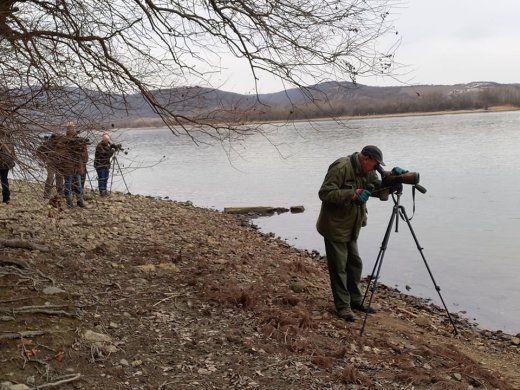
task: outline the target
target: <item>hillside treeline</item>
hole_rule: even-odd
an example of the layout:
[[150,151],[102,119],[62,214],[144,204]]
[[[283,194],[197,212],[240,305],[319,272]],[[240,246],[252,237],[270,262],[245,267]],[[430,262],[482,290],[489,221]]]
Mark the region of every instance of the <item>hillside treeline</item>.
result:
[[375,98],[363,97],[344,100],[337,100],[321,101],[317,100],[302,104],[271,107],[263,107],[245,111],[243,121],[302,119],[350,116],[362,116],[424,112],[488,109],[490,107],[508,105],[520,107],[520,87],[498,87],[472,91],[466,91],[459,93],[452,93],[448,95],[442,92],[429,92],[422,94],[418,92],[414,95],[405,95],[389,98]]
[[[394,87],[385,88],[371,87],[369,91],[346,93],[329,93],[333,97],[325,98],[325,93],[311,99],[301,99],[296,103],[275,103],[261,99],[252,104],[250,100],[236,100],[200,99],[191,101],[189,109],[191,117],[211,123],[216,122],[240,123],[297,120],[307,120],[319,118],[335,118],[347,116],[366,116],[392,114],[420,113],[466,110],[484,110],[496,106],[509,106],[520,107],[520,85],[504,85],[472,87],[468,84],[458,88],[451,86],[434,86],[398,88]],[[163,127],[164,124],[159,117],[144,113],[139,114],[113,120],[116,127]],[[184,106],[175,108],[181,111],[187,110]]]

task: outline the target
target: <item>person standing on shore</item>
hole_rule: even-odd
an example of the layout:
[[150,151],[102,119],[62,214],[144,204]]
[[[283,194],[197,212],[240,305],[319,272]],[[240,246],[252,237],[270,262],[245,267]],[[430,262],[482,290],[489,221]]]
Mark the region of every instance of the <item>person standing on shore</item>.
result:
[[61,197],[63,197],[64,185],[64,179],[58,168],[59,162],[59,156],[56,149],[59,142],[59,138],[64,136],[62,135],[52,134],[45,138],[42,143],[37,149],[36,153],[41,162],[44,166],[47,172],[47,175],[44,187],[44,199],[50,199],[51,197],[52,189],[55,183],[57,194]]
[[371,195],[371,191],[380,187],[381,182],[375,171],[377,165],[384,165],[382,152],[376,145],[366,145],[361,152],[337,159],[330,165],[319,192],[319,197],[322,202],[320,213],[316,225],[318,231],[324,238],[331,287],[334,303],[338,316],[347,321],[355,321],[357,318],[352,310],[372,313],[376,311],[371,307],[363,306],[362,301],[363,297],[360,286],[362,271],[362,260],[358,251],[357,241],[361,228],[366,225],[367,219],[366,203]]
[[76,195],[76,199],[78,207],[86,207],[84,200],[81,180],[81,176],[84,172],[85,168],[85,163],[88,159],[88,152],[86,140],[77,136],[74,122],[68,122],[66,134],[62,140],[60,149],[61,159],[60,169],[64,177],[64,194],[67,206],[71,208],[74,207],[72,196],[73,190]]
[[2,199],[3,203],[9,204],[11,192],[10,193],[8,176],[9,170],[15,166],[16,155],[12,140],[10,135],[7,130],[2,126],[0,126],[0,175],[2,191]]
[[108,196],[107,187],[109,175],[111,164],[111,159],[116,150],[114,146],[110,143],[110,139],[108,133],[103,133],[101,140],[96,147],[95,153],[94,164],[98,177],[98,188],[101,196]]

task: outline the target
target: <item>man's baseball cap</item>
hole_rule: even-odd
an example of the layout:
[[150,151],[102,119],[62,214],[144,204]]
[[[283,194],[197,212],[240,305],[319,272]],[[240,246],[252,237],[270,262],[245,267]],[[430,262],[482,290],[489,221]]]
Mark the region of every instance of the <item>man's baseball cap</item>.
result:
[[385,164],[383,161],[383,155],[381,151],[377,146],[372,145],[368,145],[363,148],[361,152],[362,154],[367,156],[374,160],[378,161],[379,165],[385,166]]

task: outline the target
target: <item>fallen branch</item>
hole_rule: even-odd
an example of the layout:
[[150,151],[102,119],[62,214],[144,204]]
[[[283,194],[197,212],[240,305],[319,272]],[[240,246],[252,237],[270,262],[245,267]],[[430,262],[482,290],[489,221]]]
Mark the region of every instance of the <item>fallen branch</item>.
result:
[[169,296],[160,300],[151,306],[154,307],[165,301],[175,298],[176,298],[182,295],[183,294],[177,293],[165,293],[165,295],[169,295]]
[[42,278],[46,279],[51,282],[54,287],[55,283],[54,279],[49,276],[45,275],[44,273],[37,269],[36,270],[28,268],[29,269],[22,269],[16,266],[9,265],[0,268],[0,276],[9,275],[14,275],[22,279],[22,282],[28,281],[32,281],[34,286],[36,286],[38,281],[33,277],[35,273]]
[[16,260],[12,259],[1,258],[0,261],[0,266],[15,266],[21,269],[27,269],[28,267],[27,263],[24,262],[20,260]]
[[75,317],[77,314],[67,312],[63,310],[53,310],[53,309],[65,307],[70,307],[66,305],[44,305],[42,306],[26,306],[18,308],[0,308],[0,312],[15,314],[24,314],[28,313],[37,314],[61,315],[68,317]]
[[43,335],[50,333],[52,332],[47,330],[43,330],[41,331],[31,331],[9,332],[4,332],[0,333],[0,340],[9,340],[13,339],[30,338]]
[[45,330],[23,331],[18,331],[20,332],[14,331],[0,332],[0,340],[4,340],[19,339],[25,338],[29,339],[38,336],[54,333],[60,333],[74,331],[74,329],[70,329],[52,330]]
[[3,245],[4,247],[15,248],[25,249],[32,250],[37,250],[43,252],[47,252],[50,250],[45,246],[40,245],[28,241],[15,239],[16,240],[10,240],[0,239],[0,245]]

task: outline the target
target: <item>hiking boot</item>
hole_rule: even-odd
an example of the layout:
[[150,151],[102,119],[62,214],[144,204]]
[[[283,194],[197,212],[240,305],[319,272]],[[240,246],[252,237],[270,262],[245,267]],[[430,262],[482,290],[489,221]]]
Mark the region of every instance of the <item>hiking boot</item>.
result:
[[338,310],[338,317],[348,322],[353,322],[357,320],[357,318],[350,308],[345,308]]
[[69,208],[73,208],[74,206],[73,202],[71,197],[67,197],[65,198],[66,200],[66,204]]
[[376,313],[377,310],[371,306],[364,306],[363,304],[359,303],[357,304],[351,303],[351,309],[362,312],[371,314],[372,313]]
[[80,208],[85,208],[86,206],[86,205],[83,199],[81,199],[77,201],[77,206],[82,207]]

